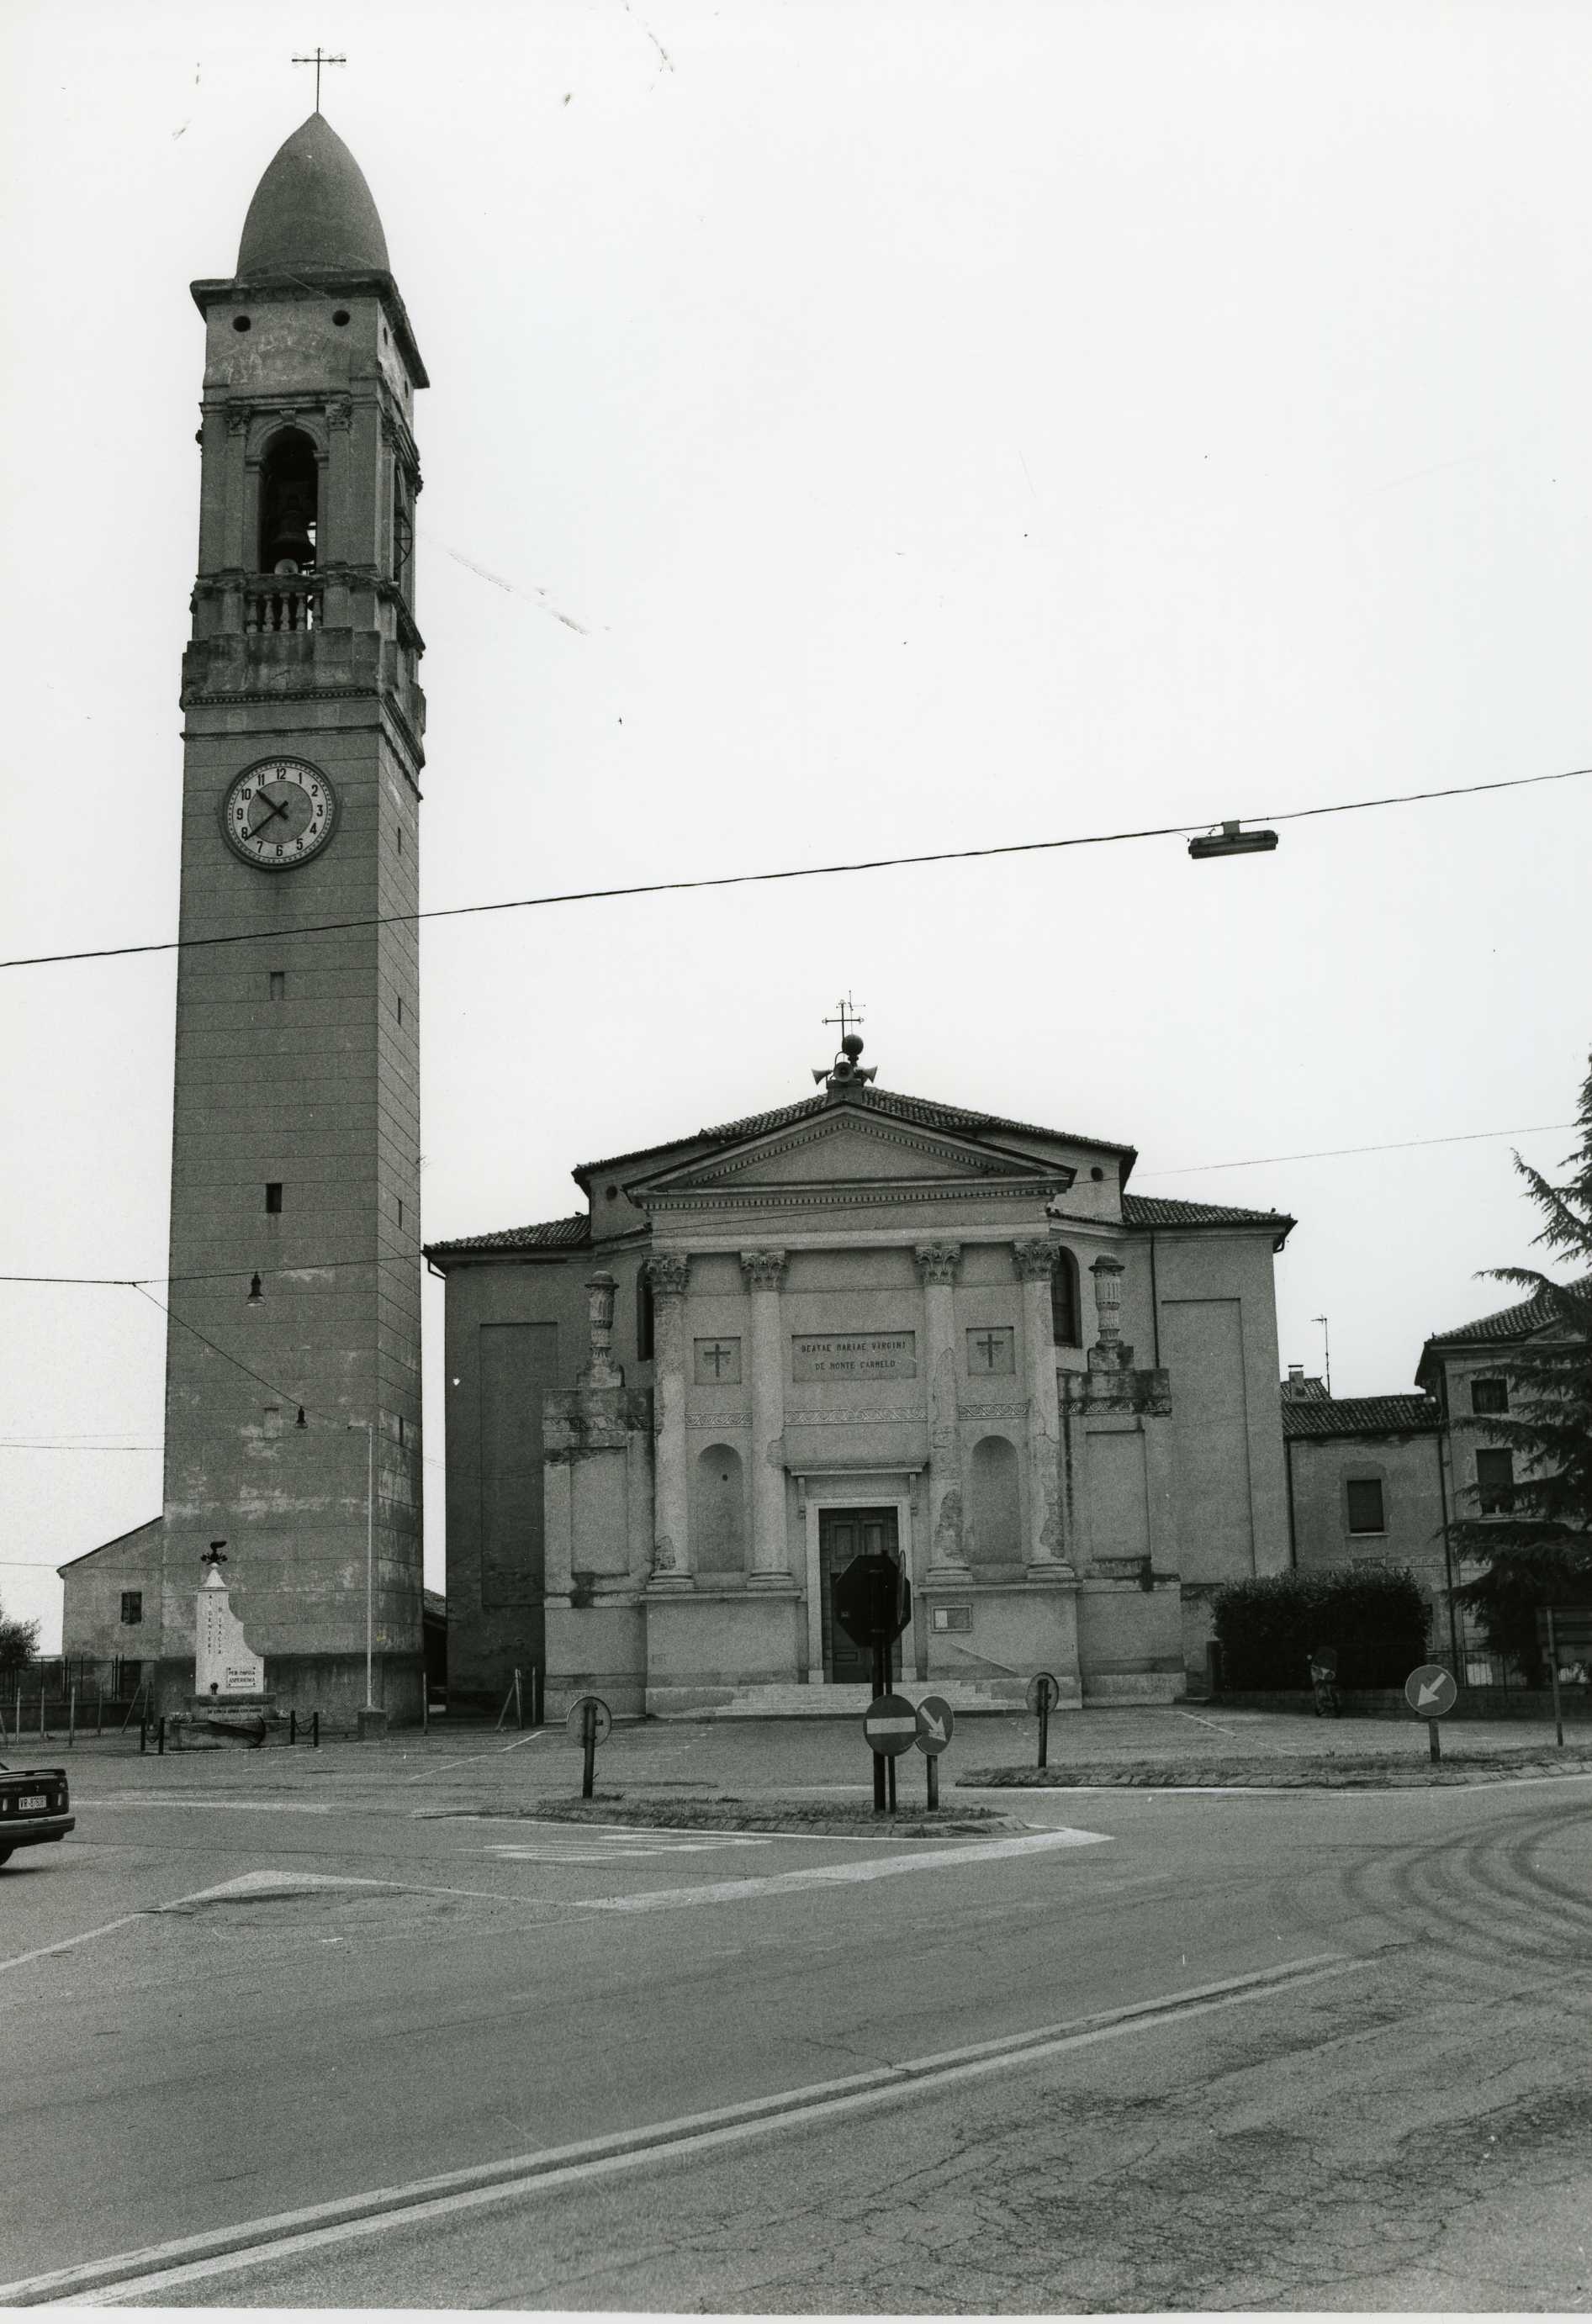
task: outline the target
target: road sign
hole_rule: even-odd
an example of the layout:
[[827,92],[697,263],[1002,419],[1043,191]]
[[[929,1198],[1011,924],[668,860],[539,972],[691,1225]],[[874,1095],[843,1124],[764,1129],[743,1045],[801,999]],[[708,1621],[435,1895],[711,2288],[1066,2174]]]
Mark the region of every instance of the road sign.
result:
[[592,1739],[597,1745],[606,1740],[611,1730],[612,1716],[609,1708],[601,1698],[584,1694],[571,1703],[565,1721],[568,1739],[576,1746],[582,1746],[586,1740],[585,1714],[588,1704],[595,1712]]
[[1417,1715],[1429,1720],[1442,1716],[1454,1706],[1458,1692],[1456,1680],[1447,1669],[1439,1665],[1424,1665],[1412,1672],[1405,1683],[1404,1694],[1409,1706]]
[[865,1555],[853,1560],[834,1582],[832,1603],[835,1618],[856,1645],[868,1648],[882,1646],[900,1637],[911,1618],[912,1588],[902,1568],[887,1555]]
[[1060,1690],[1058,1680],[1050,1673],[1041,1672],[1031,1680],[1026,1690],[1026,1703],[1031,1713],[1037,1716],[1055,1708],[1060,1700]]
[[871,1750],[881,1757],[893,1757],[910,1748],[919,1738],[918,1715],[909,1699],[893,1692],[874,1699],[863,1719],[865,1737]]
[[946,1750],[954,1731],[954,1716],[950,1707],[942,1698],[931,1696],[922,1699],[916,1710],[916,1745],[926,1756],[934,1757]]

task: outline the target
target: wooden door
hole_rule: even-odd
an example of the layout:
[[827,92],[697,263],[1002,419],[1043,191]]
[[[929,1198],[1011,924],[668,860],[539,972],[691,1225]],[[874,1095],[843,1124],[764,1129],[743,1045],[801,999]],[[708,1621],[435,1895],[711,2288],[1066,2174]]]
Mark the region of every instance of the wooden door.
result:
[[[833,1617],[833,1582],[857,1556],[884,1554],[899,1561],[896,1512],[891,1508],[842,1508],[820,1511],[819,1526],[822,1631],[825,1678],[836,1683],[869,1684],[872,1679],[872,1650],[857,1646]],[[902,1641],[897,1638],[891,1649],[889,1668],[893,1681],[902,1675]]]

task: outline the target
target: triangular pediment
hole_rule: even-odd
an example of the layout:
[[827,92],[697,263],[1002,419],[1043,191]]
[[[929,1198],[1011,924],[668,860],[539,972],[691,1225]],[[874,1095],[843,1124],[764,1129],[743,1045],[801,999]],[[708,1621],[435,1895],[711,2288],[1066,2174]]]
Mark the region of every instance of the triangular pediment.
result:
[[743,1194],[766,1188],[772,1196],[795,1187],[880,1188],[1001,1183],[1036,1189],[1069,1185],[1072,1172],[980,1139],[949,1135],[845,1107],[771,1134],[741,1140],[631,1187],[632,1197],[718,1193]]

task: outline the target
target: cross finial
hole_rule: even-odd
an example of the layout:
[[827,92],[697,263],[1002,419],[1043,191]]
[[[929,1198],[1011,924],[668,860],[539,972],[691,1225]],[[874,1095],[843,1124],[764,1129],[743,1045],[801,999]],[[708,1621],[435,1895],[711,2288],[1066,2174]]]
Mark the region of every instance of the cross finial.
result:
[[841,1028],[842,1043],[850,1029],[865,1021],[860,1012],[848,993],[836,1004],[838,1014],[820,1020],[827,1026],[838,1023]]
[[313,65],[316,72],[315,97],[315,110],[318,115],[320,110],[320,78],[323,66],[344,65],[347,60],[346,55],[326,54],[319,45],[312,56],[295,56],[291,60],[293,65]]

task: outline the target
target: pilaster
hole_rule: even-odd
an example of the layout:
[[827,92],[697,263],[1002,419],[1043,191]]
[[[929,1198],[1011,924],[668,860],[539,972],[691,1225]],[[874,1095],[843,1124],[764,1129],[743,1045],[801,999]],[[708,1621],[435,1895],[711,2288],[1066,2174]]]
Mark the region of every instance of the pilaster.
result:
[[652,1257],[645,1265],[653,1296],[654,1336],[653,1425],[655,1453],[653,1587],[689,1586],[691,1576],[686,1438],[686,1356],[685,1304],[690,1262],[687,1254],[663,1253]]
[[1060,1411],[1051,1319],[1051,1280],[1058,1256],[1057,1247],[1046,1239],[1014,1242],[1014,1259],[1022,1290],[1024,1386],[1026,1401],[1025,1456],[1027,1491],[1027,1570],[1031,1579],[1043,1581],[1071,1579],[1071,1569],[1063,1563]]
[[923,1289],[928,1383],[929,1479],[929,1575],[954,1582],[968,1572],[963,1545],[964,1491],[961,1462],[958,1356],[955,1324],[954,1286],[962,1248],[956,1242],[938,1241],[917,1246],[914,1256]]
[[752,1408],[753,1524],[749,1587],[789,1587],[791,1582],[783,1439],[784,1420],[783,1363],[781,1290],[788,1261],[784,1250],[763,1250],[741,1252],[740,1260],[749,1296]]

